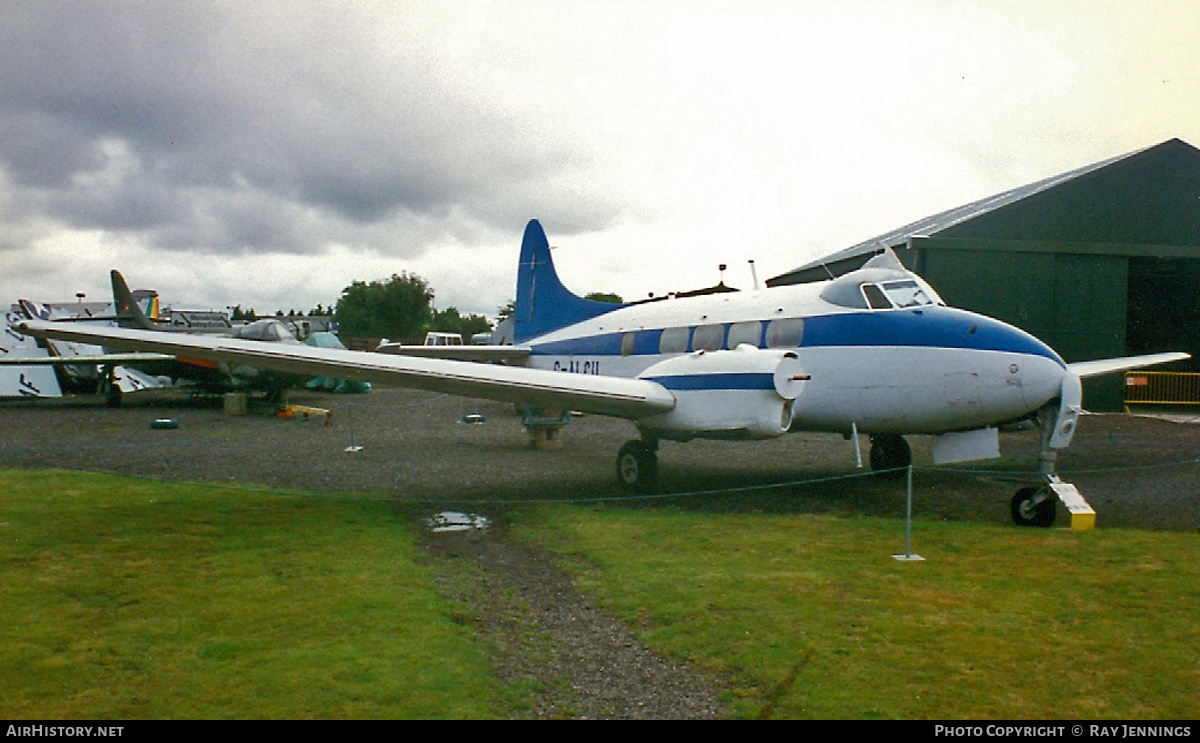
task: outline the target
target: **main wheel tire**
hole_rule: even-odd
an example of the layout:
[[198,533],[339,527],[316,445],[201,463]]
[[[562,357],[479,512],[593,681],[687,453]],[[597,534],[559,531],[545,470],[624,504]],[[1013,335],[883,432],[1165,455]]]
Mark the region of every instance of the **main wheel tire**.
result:
[[878,471],[885,471],[890,476],[898,477],[902,474],[898,471],[910,466],[912,459],[911,448],[903,436],[896,435],[871,436],[871,446],[869,454],[869,461],[872,469]]
[[1037,502],[1040,491],[1038,487],[1027,487],[1016,492],[1011,501],[1011,515],[1014,523],[1020,526],[1024,526],[1048,528],[1055,523],[1057,512],[1057,505],[1054,497],[1047,497]]
[[636,493],[651,493],[655,487],[657,479],[657,455],[653,448],[642,440],[631,440],[622,446],[617,456],[616,467],[618,479],[624,489]]

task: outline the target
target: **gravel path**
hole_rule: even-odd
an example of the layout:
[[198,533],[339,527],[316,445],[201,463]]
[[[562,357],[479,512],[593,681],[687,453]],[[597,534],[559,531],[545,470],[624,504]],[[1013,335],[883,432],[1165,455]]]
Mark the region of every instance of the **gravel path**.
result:
[[[628,422],[596,417],[581,417],[566,429],[559,452],[530,449],[511,406],[419,392],[386,389],[355,397],[300,395],[293,402],[336,409],[327,426],[322,418],[283,420],[262,412],[241,418],[224,415],[219,401],[190,402],[173,392],[135,395],[120,409],[105,409],[89,399],[0,402],[0,466],[27,468],[62,467],[165,479],[248,483],[310,491],[392,493],[405,499],[398,512],[423,524],[429,515],[446,510],[467,511],[489,518],[490,529],[426,534],[423,548],[441,575],[441,590],[464,607],[462,620],[476,626],[490,649],[501,680],[531,688],[526,717],[637,718],[709,718],[722,716],[716,693],[720,684],[652,654],[621,624],[596,609],[554,565],[551,556],[505,538],[504,515],[514,501],[621,500],[630,508],[669,503],[685,508],[727,512],[847,513],[903,517],[904,483],[855,476],[853,444],[836,435],[796,435],[765,442],[664,442],[660,454],[661,499],[630,501],[616,485],[613,460],[619,445],[636,434]],[[1200,426],[1122,415],[1085,416],[1073,446],[1059,456],[1060,473],[1077,486],[1097,511],[1097,526],[1200,531]],[[977,470],[931,468],[928,440],[912,437],[917,472],[914,476],[914,512],[923,517],[1008,523],[1008,499],[1037,460],[1035,432],[1002,433],[1004,458]],[[151,421],[166,418],[179,422],[175,430],[152,429]],[[463,423],[466,415],[483,415],[484,424]]]

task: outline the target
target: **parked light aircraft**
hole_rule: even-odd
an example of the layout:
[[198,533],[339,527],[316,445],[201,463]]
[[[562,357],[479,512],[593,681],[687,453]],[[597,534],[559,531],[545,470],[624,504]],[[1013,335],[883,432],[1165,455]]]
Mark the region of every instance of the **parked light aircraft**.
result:
[[[140,350],[132,353],[104,353],[88,355],[56,356],[30,360],[34,364],[96,364],[108,370],[107,378],[116,364],[132,367],[144,375],[184,381],[205,392],[218,393],[233,390],[265,392],[270,398],[280,397],[286,389],[303,386],[311,381],[310,375],[236,363],[181,353]],[[273,318],[262,319],[242,326],[227,328],[204,328],[199,331],[187,329],[158,329],[158,319],[149,317],[140,307],[119,271],[110,272],[114,300],[115,316],[79,318],[92,321],[103,320],[114,321],[124,328],[183,335],[198,334],[267,342],[303,345],[285,324]],[[368,392],[370,384],[323,378],[318,381],[324,389],[341,392]],[[332,333],[312,333],[305,342],[310,345],[345,349]],[[119,399],[120,390],[110,380],[104,391],[112,404]],[[28,319],[39,317],[36,308],[23,299],[20,306]],[[111,346],[98,336],[97,345]]]
[[[535,219],[525,227],[518,268],[513,347],[451,346],[455,359],[367,353],[127,329],[86,329],[29,321],[24,330],[36,335],[310,374],[322,374],[630,419],[641,435],[620,448],[615,467],[623,486],[637,492],[654,488],[659,440],[773,438],[794,430],[871,435],[871,466],[886,469],[906,466],[912,458],[905,434],[934,435],[935,462],[963,461],[998,455],[997,425],[1034,420],[1042,430],[1042,474],[1052,478],[1055,452],[1070,443],[1081,408],[1081,377],[1185,358],[1187,354],[1164,354],[1068,364],[1038,338],[998,320],[945,305],[931,287],[887,251],[853,272],[825,282],[623,305],[591,301],[571,293],[557,278],[544,230]],[[1052,490],[1026,487],[1014,498],[1013,514],[1018,523],[1052,523],[1056,509]],[[463,359],[506,361],[504,365],[471,363]]]

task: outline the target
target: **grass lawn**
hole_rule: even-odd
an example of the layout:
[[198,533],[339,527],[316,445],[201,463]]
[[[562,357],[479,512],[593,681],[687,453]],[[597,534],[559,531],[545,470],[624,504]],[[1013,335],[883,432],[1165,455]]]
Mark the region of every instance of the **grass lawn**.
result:
[[429,571],[416,563],[412,528],[380,500],[301,498],[192,485],[168,485],[108,476],[44,471],[0,471],[0,717],[32,719],[251,718],[475,718],[501,715],[488,661],[476,648],[470,631],[451,621],[451,608],[433,591]]
[[738,716],[790,718],[1024,719],[1067,718],[1195,719],[1200,713],[1200,538],[1195,534],[1117,530],[1081,532],[1014,528],[972,523],[916,522],[913,549],[925,562],[898,562],[890,555],[903,552],[903,521],[816,516],[728,515],[614,508],[550,507],[522,512],[520,534],[560,552],[586,590],[594,591],[605,606],[639,628],[642,638],[657,650],[691,662],[728,682],[727,700]]
[[[975,523],[918,521],[913,546],[925,562],[897,562],[890,555],[904,550],[901,520],[801,515],[736,515],[608,507],[530,506],[510,513],[513,536],[551,548],[603,606],[630,623],[653,649],[710,672],[736,716],[786,718],[1196,719],[1200,710],[1200,535],[1168,532],[1035,530]],[[514,692],[500,687],[472,629],[454,621],[455,608],[437,595],[430,567],[417,558],[415,528],[383,499],[310,497],[64,472],[0,470],[0,717],[35,719],[254,718],[483,718],[508,716]]]

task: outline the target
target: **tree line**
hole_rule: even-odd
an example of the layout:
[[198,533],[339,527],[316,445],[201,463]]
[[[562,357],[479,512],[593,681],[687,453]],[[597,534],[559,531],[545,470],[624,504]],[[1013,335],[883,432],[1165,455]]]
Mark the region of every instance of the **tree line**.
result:
[[[339,335],[345,338],[387,338],[394,341],[420,343],[428,331],[459,333],[468,344],[474,334],[492,331],[492,323],[484,316],[472,313],[464,315],[453,305],[440,310],[433,307],[434,293],[426,280],[414,274],[402,272],[384,280],[356,281],[342,290],[341,296],[332,308],[324,308],[319,304],[308,315],[331,315],[338,326]],[[244,310],[239,306],[233,309],[232,320],[253,320],[258,318],[253,309]],[[587,295],[589,299],[618,303],[623,300],[615,294],[595,292]],[[511,301],[497,310],[501,321],[513,312],[515,302]],[[305,315],[292,310],[287,316]],[[285,316],[280,310],[275,316]]]

